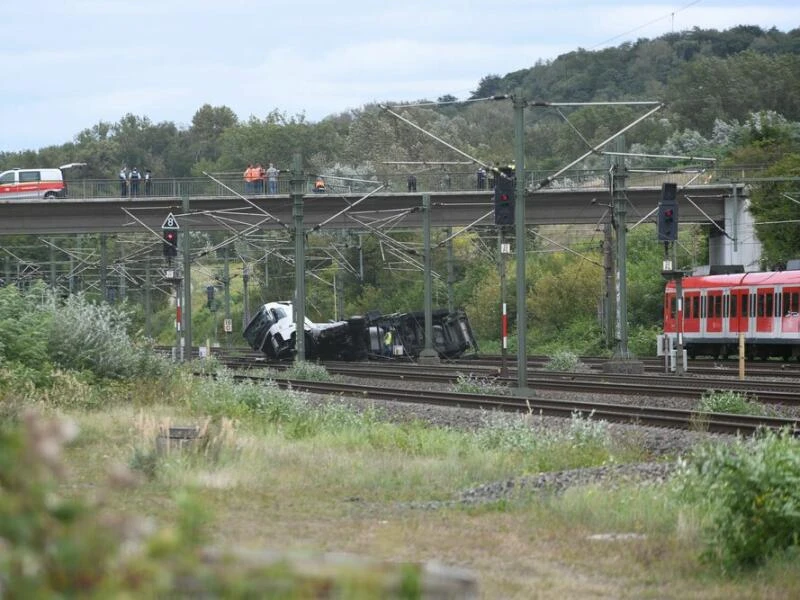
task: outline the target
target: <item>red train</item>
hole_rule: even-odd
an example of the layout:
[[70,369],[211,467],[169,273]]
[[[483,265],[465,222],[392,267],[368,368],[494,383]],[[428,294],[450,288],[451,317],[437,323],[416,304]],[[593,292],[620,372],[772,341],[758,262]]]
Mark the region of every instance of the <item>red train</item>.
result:
[[[683,297],[681,325],[683,344],[689,358],[706,355],[722,359],[738,355],[740,333],[744,333],[746,355],[747,359],[776,357],[786,360],[800,357],[800,269],[774,272],[758,272],[686,277],[682,279]],[[669,281],[666,286],[664,301],[664,336],[670,340],[669,348],[676,349],[679,321],[675,281]]]

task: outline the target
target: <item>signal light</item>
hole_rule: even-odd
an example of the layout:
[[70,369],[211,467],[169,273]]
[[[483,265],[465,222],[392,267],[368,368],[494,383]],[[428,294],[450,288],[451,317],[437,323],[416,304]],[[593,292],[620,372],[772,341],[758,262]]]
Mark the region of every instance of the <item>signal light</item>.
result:
[[495,178],[494,204],[495,225],[513,225],[515,222],[515,178],[498,174]]
[[177,256],[177,231],[175,230],[168,229],[163,231],[163,253],[164,257],[171,258]]
[[678,236],[678,214],[677,191],[677,185],[673,183],[664,183],[662,186],[662,193],[658,208],[658,217],[657,224],[659,241],[676,241]]

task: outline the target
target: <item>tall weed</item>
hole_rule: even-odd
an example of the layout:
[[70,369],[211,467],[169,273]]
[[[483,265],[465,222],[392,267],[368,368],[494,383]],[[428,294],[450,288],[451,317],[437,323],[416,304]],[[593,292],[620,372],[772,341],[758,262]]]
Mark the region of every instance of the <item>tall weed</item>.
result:
[[797,546],[800,541],[800,442],[788,432],[777,433],[767,432],[756,439],[738,441],[729,445],[710,445],[699,448],[688,461],[684,462],[675,481],[675,489],[680,499],[696,509],[703,524],[703,531],[706,543],[704,558],[719,565],[727,572],[762,564],[770,557]]

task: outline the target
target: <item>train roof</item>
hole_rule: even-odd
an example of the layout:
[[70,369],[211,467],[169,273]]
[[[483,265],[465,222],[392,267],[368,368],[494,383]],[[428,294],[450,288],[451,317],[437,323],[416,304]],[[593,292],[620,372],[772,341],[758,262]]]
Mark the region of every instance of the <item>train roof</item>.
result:
[[[783,271],[738,273],[702,276],[691,276],[683,278],[682,283],[683,289],[694,288],[710,289],[717,288],[727,288],[745,286],[800,285],[800,270],[787,270]],[[674,289],[675,282],[670,280],[667,284],[667,289]]]

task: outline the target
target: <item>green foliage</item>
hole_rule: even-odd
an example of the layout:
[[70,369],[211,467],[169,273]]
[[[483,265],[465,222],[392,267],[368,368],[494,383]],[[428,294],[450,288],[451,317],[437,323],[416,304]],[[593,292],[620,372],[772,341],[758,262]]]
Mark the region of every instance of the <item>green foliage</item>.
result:
[[521,453],[529,459],[529,468],[535,472],[600,464],[614,461],[611,450],[613,446],[611,437],[605,422],[593,420],[591,414],[587,416],[575,411],[572,415],[568,427],[562,428],[530,427],[536,422],[533,415],[522,418],[496,413],[486,413],[484,426],[474,433],[477,443],[486,450]]
[[600,296],[603,272],[596,262],[599,257],[595,254],[586,257],[594,262],[590,262],[566,253],[549,255],[547,260],[540,263],[542,269],[538,278],[533,281],[531,296],[529,301],[531,309],[531,321],[533,325],[538,325],[540,329],[559,331],[577,318],[596,312],[597,300]]
[[[763,245],[762,257],[766,265],[772,267],[783,265],[790,259],[798,258],[798,247],[800,247],[800,225],[797,221],[797,204],[788,199],[796,196],[797,183],[788,181],[774,181],[759,184],[755,186],[752,193],[750,211],[757,222],[756,230]],[[800,177],[800,131],[793,149],[794,153],[786,155],[765,172],[766,177]]]
[[629,350],[633,356],[642,357],[654,357],[657,353],[657,337],[663,330],[661,325],[652,326],[640,325],[636,325],[629,328],[628,333],[628,346]]
[[497,383],[496,378],[472,373],[465,374],[459,373],[457,377],[457,381],[449,386],[454,392],[464,393],[483,394],[495,396],[498,395],[509,395],[511,390],[507,386]]
[[291,367],[286,370],[286,378],[321,382],[331,380],[331,375],[323,365],[306,361],[295,361]]
[[600,355],[604,353],[602,334],[598,320],[594,312],[576,318],[561,330],[554,330],[548,327],[543,330],[536,328],[529,333],[528,342],[529,351],[541,354],[551,355],[563,351],[573,352],[582,355]]
[[770,557],[797,547],[800,540],[800,442],[788,432],[778,433],[766,432],[757,439],[739,440],[729,445],[720,444],[704,446],[696,451],[684,465],[675,482],[678,498],[696,508],[701,517],[706,541],[705,558],[729,572],[762,564]]
[[100,378],[119,378],[137,375],[152,375],[161,373],[167,366],[148,348],[136,347],[126,331],[129,323],[128,315],[120,309],[107,304],[90,303],[82,294],[69,296],[61,305],[52,299],[47,306],[52,315],[51,325],[48,334],[48,351],[54,363],[69,369],[80,370],[90,370]]
[[767,407],[759,403],[756,397],[751,397],[747,394],[730,390],[709,390],[702,395],[698,405],[698,411],[702,412],[735,414],[754,415],[759,415],[764,416],[774,414]]
[[[62,447],[77,434],[74,425],[61,421],[46,421],[27,413],[21,425],[0,427],[0,485],[4,491],[0,498],[0,539],[3,543],[3,557],[0,561],[0,579],[3,595],[16,598],[75,597],[115,597],[125,590],[149,594],[161,589],[165,592],[172,584],[166,565],[141,552],[143,523],[125,518],[73,495],[66,497],[61,494],[59,483],[63,478]],[[191,541],[175,536],[175,555],[191,553]],[[125,545],[139,549],[134,553],[122,552]],[[123,485],[122,477],[114,485]]]
[[49,363],[47,343],[47,333],[52,315],[41,308],[42,298],[45,293],[43,286],[36,286],[24,294],[13,286],[0,287],[0,366],[23,372],[38,384],[44,384]]
[[580,360],[579,356],[569,351],[560,351],[553,354],[548,362],[544,366],[545,370],[552,371],[563,371],[572,372],[585,369],[587,367]]

